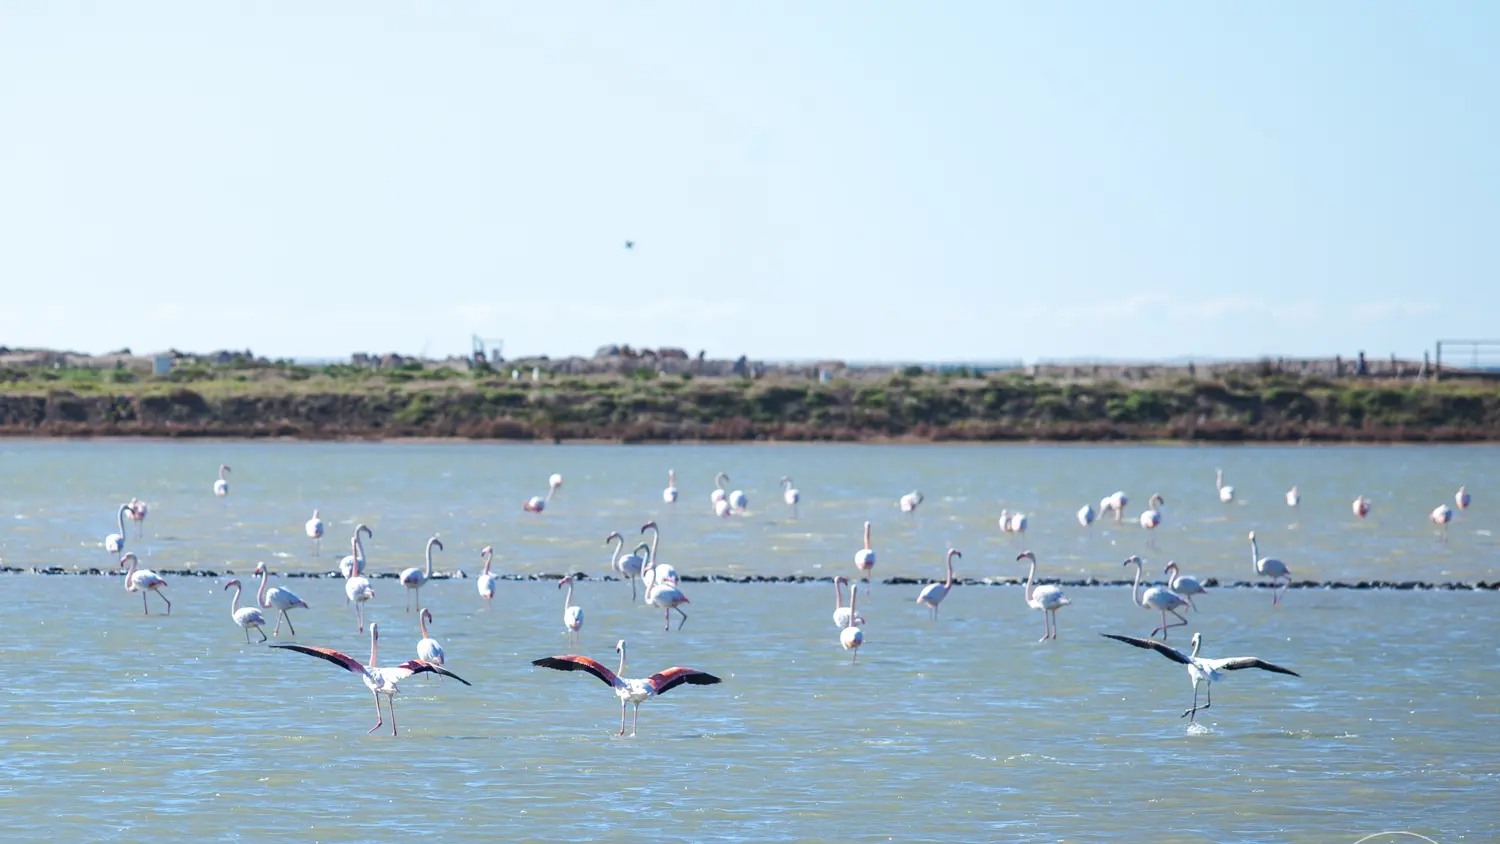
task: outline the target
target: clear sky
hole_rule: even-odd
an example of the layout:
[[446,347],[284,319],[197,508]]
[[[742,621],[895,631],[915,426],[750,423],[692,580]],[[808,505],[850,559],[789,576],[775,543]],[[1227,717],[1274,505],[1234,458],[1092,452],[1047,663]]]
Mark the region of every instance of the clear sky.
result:
[[946,360],[1420,353],[1439,337],[1500,335],[1500,4],[1456,2],[675,2],[11,2],[0,5],[0,345],[66,347],[85,351],[244,348],[272,356],[343,356],[354,351],[467,352],[471,333],[505,338],[508,355],[585,353],[612,341],[773,359]]

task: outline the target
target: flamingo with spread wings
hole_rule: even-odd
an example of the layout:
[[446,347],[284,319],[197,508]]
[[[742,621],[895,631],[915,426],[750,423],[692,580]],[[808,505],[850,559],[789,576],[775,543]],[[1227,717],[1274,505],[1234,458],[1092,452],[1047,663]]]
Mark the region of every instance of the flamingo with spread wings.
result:
[[379,700],[383,694],[388,702],[392,719],[392,735],[397,736],[397,728],[394,712],[394,698],[398,691],[398,683],[414,674],[430,672],[452,678],[468,686],[472,684],[441,666],[421,660],[411,660],[392,667],[376,667],[378,632],[378,625],[372,622],[370,626],[371,644],[370,666],[366,667],[348,655],[331,649],[287,643],[272,643],[269,647],[289,650],[326,660],[359,676],[374,696],[377,708],[377,723],[368,732],[373,733],[383,725],[383,716]]
[[585,671],[598,678],[613,689],[621,704],[621,723],[618,735],[624,735],[627,703],[635,706],[631,724],[631,734],[635,735],[640,704],[653,697],[659,696],[679,685],[710,685],[722,683],[720,678],[696,669],[681,667],[673,667],[643,679],[622,678],[626,663],[626,644],[624,639],[617,641],[616,650],[620,658],[618,673],[612,671],[594,659],[579,655],[563,655],[532,660],[532,665],[563,671]]

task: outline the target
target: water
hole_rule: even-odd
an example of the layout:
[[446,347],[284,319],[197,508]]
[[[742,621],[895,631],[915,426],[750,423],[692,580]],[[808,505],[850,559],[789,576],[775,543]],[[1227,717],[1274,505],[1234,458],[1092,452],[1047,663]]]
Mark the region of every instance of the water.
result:
[[[475,685],[407,679],[396,704],[402,736],[368,735],[374,704],[356,677],[303,655],[248,645],[230,619],[223,578],[169,577],[172,616],[146,615],[118,578],[5,576],[0,654],[13,668],[0,701],[0,809],[20,840],[256,840],[280,833],[317,841],[364,841],[427,833],[450,839],[758,841],[1352,841],[1377,830],[1408,829],[1444,842],[1493,840],[1500,831],[1497,666],[1496,592],[1295,590],[1274,610],[1265,590],[1216,589],[1172,642],[1203,631],[1208,655],[1254,654],[1300,671],[1302,679],[1242,670],[1219,684],[1197,732],[1178,717],[1193,695],[1182,667],[1099,637],[1099,631],[1145,636],[1155,622],[1119,588],[1070,588],[1057,643],[1037,644],[1043,624],[1016,587],[956,588],[934,624],[912,601],[917,587],[878,585],[860,604],[867,642],[856,665],[838,646],[828,584],[686,584],[688,623],[665,634],[660,613],[630,604],[624,583],[583,582],[574,599],[587,613],[580,651],[614,666],[614,640],[629,640],[632,677],[681,663],[719,674],[722,686],[679,688],[642,706],[639,736],[617,740],[618,702],[595,678],[531,668],[531,658],[573,651],[561,630],[562,594],[552,582],[502,582],[494,604],[483,606],[470,579],[437,580],[422,591],[453,669]],[[711,446],[652,447],[0,441],[0,556],[8,566],[108,567],[112,509],[135,494],[152,504],[143,539],[128,541],[149,568],[248,572],[257,559],[281,573],[332,569],[357,520],[373,526],[368,563],[378,573],[418,565],[427,535],[444,537],[437,568],[478,572],[477,548],[494,543],[499,572],[605,572],[608,530],[632,534],[647,517],[663,523],[662,557],[684,573],[851,574],[861,521],[874,521],[879,576],[940,577],[945,545],[961,547],[960,576],[1024,576],[1014,557],[1024,545],[1037,553],[1044,575],[1120,578],[1125,554],[1141,553],[1151,574],[1170,556],[1196,576],[1249,580],[1247,529],[1302,579],[1495,580],[1496,450],[1488,448],[1295,448]],[[313,605],[292,615],[301,641],[369,656],[336,579],[278,579]],[[1168,500],[1152,552],[1135,524],[1082,531],[1072,512],[1122,487],[1137,514],[1152,491]],[[412,657],[418,632],[396,581],[378,579],[369,617],[382,623],[382,663]],[[752,497],[749,517],[720,521],[709,515],[711,476],[721,468]],[[1441,546],[1425,514],[1465,482],[1476,499]],[[543,516],[519,511],[555,470],[566,483]],[[1029,514],[1025,540],[999,534],[994,519],[1002,505]],[[804,494],[799,520],[791,520],[775,482],[790,473]],[[301,526],[317,506],[330,528],[316,559]],[[916,487],[928,496],[914,519],[896,512],[895,498]],[[227,501],[210,493],[218,463],[234,466]],[[1347,505],[1360,492],[1375,502],[1370,520],[1356,523]],[[1219,466],[1239,501],[1221,506],[1212,486]],[[683,494],[674,509],[660,502],[669,466]],[[1293,482],[1304,494],[1297,514],[1281,498]]]

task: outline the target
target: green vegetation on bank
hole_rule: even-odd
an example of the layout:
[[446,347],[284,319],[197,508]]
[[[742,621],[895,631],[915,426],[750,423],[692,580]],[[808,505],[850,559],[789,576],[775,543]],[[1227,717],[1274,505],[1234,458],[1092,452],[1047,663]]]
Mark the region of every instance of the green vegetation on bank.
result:
[[1245,372],[1211,380],[1182,377],[1145,382],[1047,380],[1009,373],[981,378],[967,372],[932,374],[913,369],[885,377],[818,380],[772,375],[757,379],[661,375],[647,368],[624,375],[543,374],[539,381],[513,380],[509,369],[465,368],[410,362],[391,368],[246,362],[221,365],[182,361],[169,375],[151,376],[122,369],[0,368],[0,432],[13,435],[74,435],[371,437],[440,436],[511,439],[722,440],[854,440],[895,438],[926,440],[1040,440],[1473,441],[1500,439],[1500,385],[1487,381],[1331,379]]

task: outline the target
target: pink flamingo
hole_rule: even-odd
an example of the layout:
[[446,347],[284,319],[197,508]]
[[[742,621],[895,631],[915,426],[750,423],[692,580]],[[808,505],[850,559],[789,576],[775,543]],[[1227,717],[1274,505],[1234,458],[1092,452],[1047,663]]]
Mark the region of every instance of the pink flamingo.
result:
[[[1132,600],[1140,608],[1161,612],[1162,624],[1151,632],[1152,637],[1159,631],[1163,636],[1163,640],[1167,639],[1169,629],[1179,626],[1185,626],[1189,623],[1187,619],[1179,614],[1177,610],[1189,605],[1186,599],[1162,587],[1148,587],[1143,594],[1140,589],[1141,572],[1143,560],[1135,555],[1131,555],[1122,565],[1135,565],[1137,570],[1132,590]],[[1168,613],[1177,618],[1180,623],[1168,624],[1166,617]]]
[[[1259,557],[1255,534],[1252,530],[1248,535],[1252,548],[1252,559],[1254,572],[1259,576],[1272,578],[1273,596],[1273,606],[1277,606],[1289,587],[1290,579],[1290,572],[1287,566],[1278,559]],[[1281,582],[1282,587],[1280,591],[1276,591],[1277,582]]]
[[1370,511],[1371,506],[1369,499],[1360,494],[1352,503],[1351,508],[1354,514],[1360,519],[1365,519]]
[[863,620],[857,616],[855,607],[857,600],[856,590],[851,590],[849,613],[849,620],[840,632],[840,645],[847,651],[851,653],[851,662],[856,662],[858,650],[864,642],[864,637],[861,627]]
[[1438,526],[1441,532],[1440,537],[1440,542],[1446,543],[1448,539],[1448,525],[1452,520],[1454,516],[1454,511],[1445,504],[1443,504],[1434,509],[1429,515],[1429,519]]
[[1031,551],[1024,551],[1017,557],[1018,561],[1025,559],[1031,561],[1024,596],[1029,607],[1043,611],[1044,619],[1044,635],[1039,641],[1057,638],[1056,612],[1061,608],[1071,603],[1059,586],[1047,584],[1033,588],[1035,568],[1037,564],[1035,556]]
[[143,600],[143,610],[145,614],[149,615],[146,596],[148,592],[155,592],[166,604],[166,614],[170,615],[171,609],[171,602],[159,591],[167,586],[166,581],[154,572],[146,569],[137,569],[138,557],[132,552],[127,552],[120,558],[120,565],[124,566],[128,563],[128,569],[125,576],[125,585],[127,592],[141,592]]
[[962,558],[961,552],[950,548],[947,552],[946,561],[947,577],[944,583],[933,583],[923,588],[916,599],[916,603],[928,606],[931,611],[931,618],[935,620],[938,615],[938,607],[947,596],[953,586],[954,574],[952,561],[955,557]]
[[841,585],[848,582],[847,578],[840,576],[834,576],[833,581],[836,592],[836,606],[833,616],[833,620],[836,627],[842,629],[849,626],[852,618],[855,624],[864,625],[864,619],[853,616],[853,589],[851,593],[851,607],[844,607],[842,590]]
[[308,608],[308,604],[289,590],[279,587],[267,588],[268,570],[263,562],[258,562],[253,573],[261,576],[261,582],[257,597],[257,603],[263,608],[277,610],[278,620],[272,635],[279,635],[280,622],[285,619],[292,635],[296,635],[295,629],[290,620],[288,610],[296,608]]
[[133,497],[129,503],[130,510],[127,516],[136,523],[137,529],[137,537],[140,538],[143,532],[143,525],[148,513],[148,507],[145,502]]
[[562,477],[558,474],[553,474],[549,480],[549,488],[546,497],[532,497],[523,503],[523,510],[529,512],[542,513],[562,484]]
[[1159,507],[1164,505],[1164,500],[1160,494],[1152,494],[1148,503],[1148,509],[1140,514],[1139,520],[1141,527],[1148,530],[1148,547],[1155,548],[1154,541],[1154,530],[1161,525],[1162,518]]
[[213,490],[215,495],[222,498],[228,495],[229,491],[229,484],[225,475],[231,471],[229,465],[221,464],[219,468],[218,479],[214,484]]
[[444,546],[435,535],[428,540],[425,550],[425,569],[411,567],[404,570],[400,576],[400,581],[407,589],[407,600],[406,611],[410,612],[412,592],[416,592],[420,606],[420,589],[433,575],[433,568],[432,551],[434,547],[440,550],[444,550]]
[[634,705],[634,716],[631,722],[631,735],[635,735],[640,704],[653,697],[660,696],[679,685],[710,685],[722,683],[720,678],[696,669],[681,667],[674,667],[642,679],[623,678],[626,662],[626,645],[623,639],[618,641],[616,650],[620,657],[618,674],[589,657],[578,655],[565,655],[543,658],[531,661],[534,666],[563,671],[584,671],[596,677],[613,689],[621,704],[621,725],[618,735],[625,735],[626,704]]
[[368,732],[373,733],[383,725],[383,717],[379,700],[383,694],[388,702],[392,719],[392,735],[397,736],[397,728],[394,712],[394,698],[398,691],[398,683],[414,674],[430,672],[452,678],[468,686],[472,684],[445,668],[422,660],[411,660],[392,667],[376,668],[378,625],[372,622],[370,626],[371,646],[370,665],[366,667],[353,658],[332,649],[285,643],[272,643],[270,647],[289,650],[323,659],[360,676],[364,684],[373,694],[377,708],[377,723]]
[[477,589],[479,596],[487,601],[493,599],[495,593],[498,577],[491,572],[491,567],[493,551],[491,546],[485,546],[480,552],[483,563],[483,570],[477,582]]
[[868,593],[872,585],[872,573],[876,560],[876,554],[871,545],[871,522],[865,521],[863,535],[864,547],[855,554],[855,564],[865,583]]
[[235,592],[232,598],[231,613],[232,620],[245,631],[246,642],[250,644],[249,629],[254,627],[261,637],[261,642],[267,641],[267,637],[263,630],[265,619],[262,611],[254,607],[238,608],[238,602],[241,595],[242,585],[240,580],[232,579],[225,584],[224,589],[234,588]]
[[559,581],[558,588],[567,587],[567,593],[565,597],[565,606],[563,619],[566,631],[568,632],[570,645],[578,645],[579,633],[584,620],[584,614],[581,607],[572,604],[572,599],[574,588],[574,577],[566,576]]
[[1471,497],[1464,486],[1460,486],[1455,495],[1455,503],[1459,511],[1464,511],[1469,508],[1471,501]]

